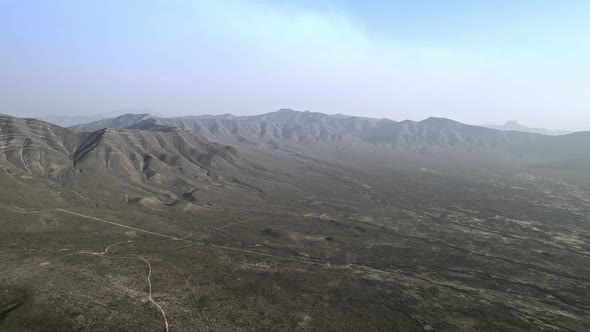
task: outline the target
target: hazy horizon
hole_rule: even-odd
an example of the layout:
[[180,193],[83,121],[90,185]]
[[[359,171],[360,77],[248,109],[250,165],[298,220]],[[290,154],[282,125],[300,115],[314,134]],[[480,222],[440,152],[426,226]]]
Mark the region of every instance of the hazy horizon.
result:
[[585,36],[590,32],[590,23],[584,19],[590,5],[583,1],[570,1],[566,5],[548,1],[499,2],[487,4],[459,1],[432,3],[422,1],[409,3],[379,1],[361,5],[353,1],[256,1],[234,0],[210,1],[119,1],[84,2],[71,1],[29,2],[0,0],[0,39],[4,52],[0,52],[0,113],[39,117],[50,114],[71,115],[92,115],[123,109],[148,109],[167,116],[232,113],[238,115],[267,113],[283,108],[401,120],[421,120],[431,116],[448,118],[470,124],[501,124],[513,119],[527,126],[569,130],[590,129],[590,101],[583,97],[590,95],[590,44]]
[[[200,113],[178,114],[168,114],[156,110],[146,109],[122,109],[114,111],[90,114],[54,114],[56,113],[46,114],[42,113],[36,114],[17,114],[8,112],[4,113],[0,112],[0,114],[4,114],[22,117],[35,118],[48,121],[52,119],[64,118],[64,123],[54,122],[56,124],[64,126],[69,126],[81,124],[119,116],[126,114],[149,114],[154,116],[166,118],[171,117],[178,117],[208,115],[219,115],[226,114],[237,115],[230,112],[222,113]],[[535,127],[517,120],[506,120],[506,121],[495,123],[491,122],[481,123],[464,123],[466,124],[485,127],[487,126],[498,127],[515,123],[533,129],[545,129],[551,131],[567,133],[571,132],[590,131],[590,130],[583,127],[571,128]],[[238,116],[249,116],[265,114],[287,109],[295,111],[304,112],[309,110],[297,110],[290,108],[283,108],[276,110],[247,114],[241,114]],[[418,121],[425,120],[430,117],[441,117],[433,115],[420,119],[395,119],[388,117],[378,117],[395,121],[402,121],[407,120]],[[372,118],[379,118],[365,115],[336,113],[332,113],[318,112],[330,115],[361,116]],[[87,121],[75,121],[75,120],[87,119]],[[448,118],[452,120],[457,120]]]

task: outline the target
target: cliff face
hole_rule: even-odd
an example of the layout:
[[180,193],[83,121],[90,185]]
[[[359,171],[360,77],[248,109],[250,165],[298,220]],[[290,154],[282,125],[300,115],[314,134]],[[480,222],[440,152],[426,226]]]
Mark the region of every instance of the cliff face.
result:
[[0,115],[0,158],[5,161],[29,173],[53,178],[63,173],[72,166],[71,156],[82,139],[82,135],[76,133],[71,130],[33,119],[23,119]]

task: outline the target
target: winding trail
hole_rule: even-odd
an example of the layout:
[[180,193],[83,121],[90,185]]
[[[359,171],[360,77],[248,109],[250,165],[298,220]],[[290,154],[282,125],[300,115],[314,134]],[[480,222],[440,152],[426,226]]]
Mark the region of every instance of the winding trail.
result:
[[64,255],[50,262],[46,262],[41,264],[42,265],[47,265],[52,262],[58,261],[62,259],[70,256],[87,254],[89,255],[100,256],[104,256],[108,253],[110,249],[121,244],[129,243],[133,243],[135,241],[130,240],[128,241],[124,241],[118,242],[108,246],[101,252],[97,252],[86,250],[82,250]]
[[105,249],[102,253],[102,255],[104,255],[108,253],[110,249],[121,244],[127,243],[131,243],[135,241],[129,240],[128,241],[124,241],[118,242],[107,247]]
[[165,324],[165,328],[166,332],[169,332],[169,325],[165,312],[161,306],[156,302],[155,301],[152,296],[152,287],[151,280],[152,268],[150,262],[144,258],[140,256],[136,256],[145,262],[147,264],[148,268],[148,275],[147,277],[149,289],[149,295],[148,297],[149,301],[153,303],[159,310],[163,318]]

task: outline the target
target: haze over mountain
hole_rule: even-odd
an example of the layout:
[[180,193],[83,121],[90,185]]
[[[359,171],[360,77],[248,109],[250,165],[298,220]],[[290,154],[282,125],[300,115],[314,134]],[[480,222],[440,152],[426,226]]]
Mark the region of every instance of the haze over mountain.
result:
[[[54,124],[64,127],[68,127],[84,123],[88,123],[118,116],[129,113],[134,113],[147,112],[147,110],[140,111],[136,110],[127,109],[125,110],[118,110],[110,112],[102,113],[91,115],[72,115],[54,114],[38,116],[31,116],[31,117]],[[152,111],[148,111],[152,114],[159,114]]]
[[252,114],[286,105],[298,109],[335,113],[339,112],[364,116],[419,120],[435,115],[469,123],[496,123],[514,117],[536,127],[572,129],[590,128],[589,103],[584,96],[589,94],[590,52],[584,42],[589,26],[585,15],[590,9],[587,1],[573,0],[566,6],[550,1],[540,3],[516,2],[500,6],[493,2],[467,2],[463,0],[433,4],[426,8],[418,3],[377,1],[373,3],[339,0],[298,1],[242,0],[195,1],[189,0],[156,1],[146,4],[136,0],[121,2],[110,0],[93,3],[59,0],[60,6],[43,3],[32,5],[15,1],[0,1],[0,40],[6,51],[0,54],[0,111],[18,116],[70,115],[89,114],[120,108],[145,108],[165,110],[170,117],[197,112]]
[[128,114],[87,124],[77,125],[72,128],[83,131],[93,131],[106,128],[151,129],[159,126],[180,128],[193,131],[218,142],[236,145],[286,147],[291,149],[327,147],[332,147],[340,152],[344,149],[354,149],[364,145],[402,152],[418,152],[422,153],[446,151],[466,152],[499,153],[515,159],[525,157],[534,162],[581,158],[590,153],[590,145],[586,139],[590,136],[590,132],[585,132],[572,136],[553,138],[545,135],[514,131],[503,131],[468,125],[444,118],[430,118],[417,122],[408,120],[399,122],[386,119],[377,119],[340,115],[330,115],[314,112],[301,112],[285,109],[275,112],[252,116],[212,115],[171,118],[162,118],[147,114]]
[[484,127],[501,130],[510,131],[517,131],[535,133],[547,135],[561,135],[570,134],[574,131],[556,130],[551,130],[544,128],[533,128],[525,126],[521,124],[516,121],[508,121],[502,125],[497,125],[487,124],[481,125]]

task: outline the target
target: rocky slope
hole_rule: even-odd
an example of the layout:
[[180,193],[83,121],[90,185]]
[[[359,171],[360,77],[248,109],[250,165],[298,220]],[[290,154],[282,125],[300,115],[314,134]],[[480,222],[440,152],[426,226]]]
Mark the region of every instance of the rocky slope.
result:
[[241,190],[246,188],[230,181],[247,173],[252,167],[234,148],[209,141],[193,132],[158,125],[148,130],[118,129],[103,129],[92,132],[78,132],[37,120],[0,116],[0,162],[6,168],[24,175],[37,176],[76,190],[105,198],[111,193],[124,193],[128,201],[149,197],[148,201],[171,203],[187,197],[193,197],[192,193],[199,190],[212,193],[221,187],[226,187]]
[[0,115],[0,159],[32,174],[53,177],[58,176],[72,166],[72,161],[70,157],[83,139],[83,136],[68,129],[33,119],[22,119],[4,115]]

